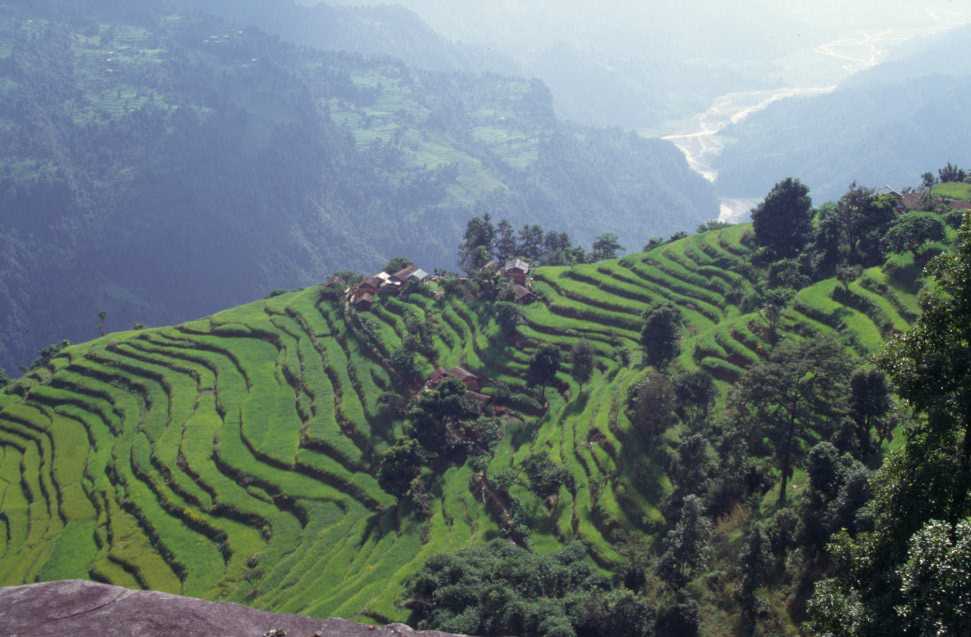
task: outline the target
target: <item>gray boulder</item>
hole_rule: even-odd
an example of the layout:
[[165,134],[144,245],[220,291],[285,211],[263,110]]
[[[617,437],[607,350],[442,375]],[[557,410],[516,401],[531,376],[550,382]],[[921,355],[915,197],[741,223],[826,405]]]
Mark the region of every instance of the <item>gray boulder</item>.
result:
[[234,604],[216,603],[157,592],[135,591],[88,581],[61,581],[0,589],[0,635],[7,637],[265,637],[449,637],[443,632],[416,632],[404,625],[396,624],[383,627],[364,625],[337,619],[320,620],[292,615],[278,615]]

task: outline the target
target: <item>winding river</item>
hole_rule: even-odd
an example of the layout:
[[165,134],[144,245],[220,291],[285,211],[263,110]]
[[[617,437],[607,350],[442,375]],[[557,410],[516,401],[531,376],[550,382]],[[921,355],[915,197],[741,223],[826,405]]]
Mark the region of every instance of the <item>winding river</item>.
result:
[[[684,154],[691,168],[713,183],[717,180],[718,172],[714,166],[724,147],[723,131],[780,100],[826,94],[835,90],[838,84],[823,86],[791,87],[729,93],[716,98],[707,110],[692,117],[684,124],[661,137],[675,144]],[[913,38],[941,32],[955,25],[946,25],[935,17],[937,25],[920,29],[904,30],[887,29],[873,32],[867,32],[819,45],[814,50],[815,54],[838,62],[842,71],[840,80],[872,67],[884,60],[891,49]],[[722,198],[719,220],[732,222],[743,219],[757,203],[757,199],[732,199]]]

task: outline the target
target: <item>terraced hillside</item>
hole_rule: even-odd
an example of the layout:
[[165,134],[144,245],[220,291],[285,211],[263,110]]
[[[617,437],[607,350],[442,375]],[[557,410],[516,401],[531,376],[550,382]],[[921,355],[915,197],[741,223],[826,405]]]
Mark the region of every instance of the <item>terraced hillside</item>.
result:
[[[696,235],[618,260],[580,266],[538,269],[533,284],[543,299],[526,307],[516,338],[504,337],[486,308],[454,291],[437,299],[428,289],[379,301],[372,311],[358,314],[316,287],[264,300],[174,327],[119,333],[67,350],[0,393],[0,585],[66,578],[88,578],[119,585],[237,601],[277,611],[376,619],[402,619],[401,583],[432,554],[460,549],[501,534],[505,521],[480,474],[470,464],[448,470],[427,521],[405,513],[376,481],[376,455],[388,446],[400,424],[381,417],[380,397],[397,386],[389,359],[416,321],[436,323],[433,350],[418,359],[426,375],[436,366],[462,365],[493,381],[486,393],[507,384],[504,436],[486,471],[491,475],[518,464],[535,451],[545,450],[574,476],[574,488],[563,488],[554,507],[518,485],[510,489],[531,527],[530,546],[544,553],[579,538],[604,570],[623,563],[619,542],[628,534],[652,542],[664,517],[657,505],[672,486],[653,450],[643,448],[631,434],[623,406],[627,388],[642,377],[639,336],[643,311],[668,302],[678,307],[687,324],[679,366],[710,371],[723,391],[768,350],[768,324],[762,313],[744,313],[739,305],[757,282],[749,263],[748,226],[735,226]],[[784,339],[835,333],[855,357],[875,352],[890,331],[905,329],[917,316],[916,298],[874,267],[843,291],[833,278],[803,289],[777,323]],[[598,353],[594,378],[581,389],[564,368],[545,411],[532,410],[524,375],[531,355],[544,344],[570,348],[580,339],[587,339]]]

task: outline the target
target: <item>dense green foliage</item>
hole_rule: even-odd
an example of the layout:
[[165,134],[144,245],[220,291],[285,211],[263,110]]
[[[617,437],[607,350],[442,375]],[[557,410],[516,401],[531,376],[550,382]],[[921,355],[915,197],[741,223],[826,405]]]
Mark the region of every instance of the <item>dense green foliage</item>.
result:
[[[449,275],[399,295],[381,295],[368,312],[344,304],[340,283],[286,293],[174,327],[114,333],[88,343],[49,350],[33,369],[0,392],[0,475],[2,481],[0,575],[4,584],[75,576],[236,601],[276,610],[377,620],[398,619],[469,631],[547,635],[793,634],[801,624],[873,635],[919,634],[897,609],[914,616],[945,598],[956,613],[931,620],[961,627],[963,571],[947,558],[964,550],[962,521],[967,517],[967,351],[970,226],[958,235],[948,227],[933,279],[900,277],[898,264],[912,255],[881,252],[882,263],[866,267],[841,248],[837,268],[859,268],[842,282],[813,270],[826,231],[846,242],[852,215],[823,226],[824,209],[815,213],[812,237],[784,268],[757,248],[751,226],[724,227],[665,243],[619,260],[536,268],[530,284],[542,300],[517,307],[516,320],[499,320],[501,307],[480,278]],[[642,361],[644,316],[669,305],[681,317],[678,349],[664,370]],[[424,387],[434,370],[459,366],[484,379],[479,393],[454,380]],[[864,192],[861,228],[883,227],[883,204]],[[593,355],[589,374],[575,368],[589,347]],[[769,288],[770,275],[795,287]],[[889,339],[891,353],[874,361]]]
[[584,340],[576,343],[573,347],[571,353],[571,373],[575,381],[582,386],[588,382],[591,378],[594,370],[596,353],[589,341]]
[[649,312],[645,317],[645,322],[641,332],[641,342],[644,349],[645,360],[650,364],[659,368],[665,368],[680,352],[680,338],[681,318],[676,309],[670,306],[663,306]]
[[[306,43],[316,17],[277,24],[291,13],[267,11],[251,2],[205,2],[223,18],[209,17],[190,1],[40,0],[33,2],[0,2],[0,208],[5,212],[0,237],[0,365],[10,373],[43,346],[66,337],[78,342],[99,335],[98,312],[107,312],[106,329],[174,323],[264,296],[271,290],[311,285],[339,268],[373,271],[403,253],[427,270],[455,265],[455,248],[467,219],[486,210],[499,210],[515,223],[555,224],[586,245],[606,231],[622,232],[634,244],[653,234],[689,228],[713,215],[717,207],[710,185],[692,172],[674,145],[620,132],[576,127],[556,119],[549,91],[541,83],[515,77],[417,70],[393,59],[297,47],[292,42]],[[376,48],[403,54],[396,38],[367,36],[367,11],[328,43],[333,48],[360,34]],[[258,10],[282,39],[248,26],[247,12]],[[443,43],[427,40],[429,56]],[[323,31],[315,46],[328,45]]]
[[942,241],[945,237],[944,224],[939,220],[932,217],[920,215],[908,215],[895,222],[884,237],[884,242],[887,249],[893,252],[905,252],[910,251],[915,253],[924,243],[935,241]]
[[594,571],[586,560],[584,547],[575,544],[554,555],[542,557],[504,542],[496,542],[450,556],[436,556],[408,583],[409,605],[414,611],[420,627],[441,629],[466,634],[495,636],[518,635],[525,637],[569,637],[573,635],[588,637],[639,637],[652,634],[654,625],[654,611],[628,591],[609,592],[609,582]]
[[[874,478],[873,527],[840,536],[831,548],[842,567],[818,589],[812,608],[816,624],[835,635],[961,635],[971,629],[971,607],[966,596],[971,575],[971,562],[967,558],[967,522],[971,513],[971,351],[971,217],[967,217],[953,253],[938,258],[929,269],[934,278],[933,291],[924,298],[922,314],[914,329],[892,341],[881,360],[900,394],[919,414],[907,432],[906,444],[892,455]],[[854,621],[838,626],[838,616],[851,612]]]
[[778,502],[785,504],[788,483],[809,442],[829,438],[841,424],[840,411],[849,403],[848,379],[851,370],[841,346],[834,340],[823,338],[800,343],[790,342],[782,343],[771,352],[767,359],[755,365],[740,382],[732,399],[733,406],[738,423],[747,430],[752,452],[771,454],[777,463],[781,476]]
[[775,186],[766,197],[751,213],[756,242],[767,249],[774,258],[791,258],[800,252],[808,241],[811,233],[812,204],[809,195],[809,189],[797,180],[787,179]]
[[931,521],[912,537],[909,543],[908,559],[900,570],[901,594],[905,603],[897,609],[909,630],[915,634],[946,634],[961,635],[971,633],[971,547],[971,521],[963,521],[954,526],[940,521]]

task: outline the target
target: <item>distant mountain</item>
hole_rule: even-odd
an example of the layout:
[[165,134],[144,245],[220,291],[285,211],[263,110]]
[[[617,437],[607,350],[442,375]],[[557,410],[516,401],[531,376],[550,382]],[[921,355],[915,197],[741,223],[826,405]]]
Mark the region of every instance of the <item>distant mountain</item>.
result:
[[488,48],[451,42],[435,31],[414,12],[402,6],[387,4],[360,7],[335,5],[328,3],[303,4],[290,0],[168,0],[180,10],[207,12],[240,24],[257,28],[291,42],[324,50],[353,52],[371,56],[393,57],[420,69],[445,71],[496,72],[515,74],[519,69],[513,61]]
[[10,369],[29,360],[40,346],[65,338],[78,341],[98,333],[98,312],[106,311],[108,328],[176,322],[264,295],[272,289],[312,284],[337,268],[373,269],[399,253],[420,261],[425,268],[454,267],[456,247],[467,219],[489,210],[518,224],[535,223],[566,231],[585,244],[605,230],[619,233],[628,247],[638,247],[648,237],[691,228],[715,214],[717,207],[711,187],[693,173],[674,146],[625,133],[569,126],[556,119],[549,91],[541,83],[495,75],[419,71],[393,59],[312,50],[222,19],[148,2],[38,0],[30,6],[0,1],[0,275],[0,366]]
[[663,122],[683,118],[692,113],[703,111],[719,95],[744,87],[760,88],[764,81],[755,80],[726,64],[720,64],[713,60],[681,59],[620,59],[605,57],[594,51],[581,50],[564,42],[535,53],[524,66],[529,74],[537,77],[550,86],[558,114],[568,120],[598,126],[620,126],[638,129],[657,127]]
[[716,188],[726,196],[746,197],[764,194],[778,179],[799,174],[812,188],[817,201],[838,198],[851,180],[874,185],[905,185],[913,183],[922,173],[945,159],[964,165],[971,164],[971,66],[965,53],[971,46],[971,29],[965,28],[911,46],[890,61],[852,78],[830,95],[781,101],[725,132],[730,142],[716,164],[720,172]]
[[[824,78],[846,75],[839,62],[825,63],[810,53],[814,46],[846,34],[848,14],[866,13],[817,3],[804,12],[790,3],[750,0],[741,5],[723,0],[631,2],[627,0],[606,0],[558,6],[539,0],[508,2],[484,2],[480,0],[326,0],[330,4],[365,6],[389,2],[411,8],[438,32],[451,39],[491,47],[516,61],[526,75],[538,77],[551,88],[558,115],[568,120],[596,126],[612,125],[651,131],[668,131],[681,125],[685,119],[707,109],[716,98],[727,93],[784,86],[791,78],[805,79],[807,71]],[[825,27],[822,16],[839,14],[839,28]],[[309,5],[317,0],[302,0]]]

